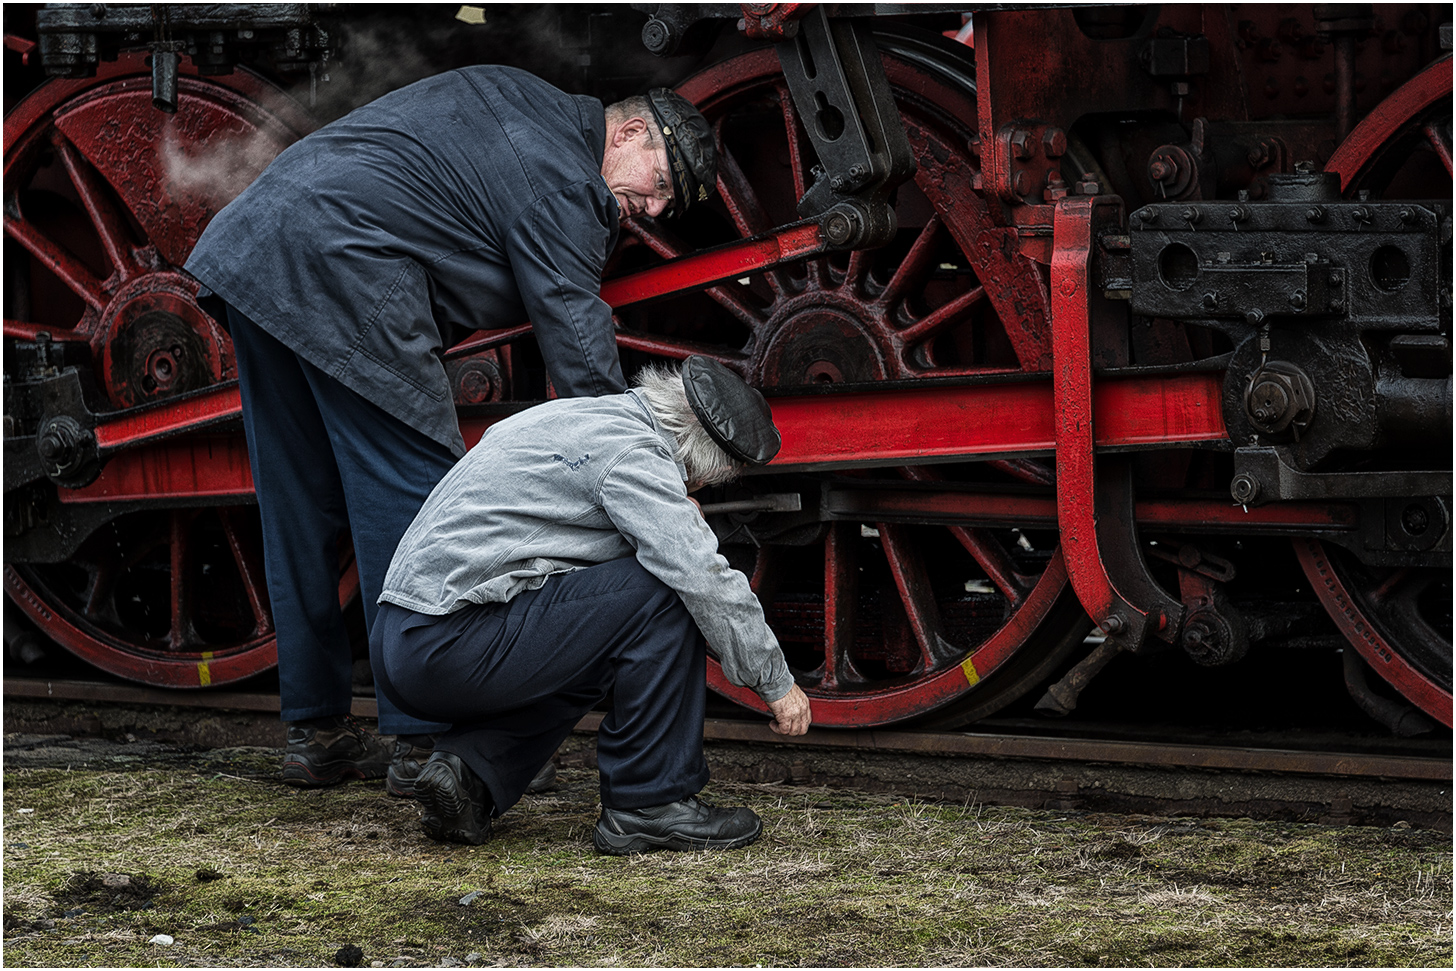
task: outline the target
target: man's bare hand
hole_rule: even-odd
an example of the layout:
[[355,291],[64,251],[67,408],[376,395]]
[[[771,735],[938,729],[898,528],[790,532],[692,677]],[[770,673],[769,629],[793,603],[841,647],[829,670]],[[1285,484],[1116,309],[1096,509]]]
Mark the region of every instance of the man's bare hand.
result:
[[773,718],[769,726],[775,733],[787,735],[802,735],[807,732],[811,721],[811,712],[809,700],[796,683],[781,699],[767,703]]

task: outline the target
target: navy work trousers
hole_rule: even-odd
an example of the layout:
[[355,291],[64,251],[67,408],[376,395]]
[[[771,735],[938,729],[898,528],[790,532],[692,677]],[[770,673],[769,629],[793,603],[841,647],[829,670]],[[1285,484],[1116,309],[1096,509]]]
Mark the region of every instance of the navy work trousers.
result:
[[[367,629],[374,627],[383,582],[399,540],[436,484],[456,462],[450,450],[406,425],[304,360],[230,305],[227,318],[235,350],[248,451],[262,519],[266,576],[277,638],[282,719],[289,722],[349,713],[351,705],[352,656],[339,602],[340,564],[339,541],[345,528],[351,532]],[[407,716],[382,696],[378,699],[379,727],[383,734],[427,734],[446,727]]]
[[471,604],[444,616],[428,616],[385,602],[369,643],[377,686],[409,714],[454,723],[436,743],[436,750],[457,755],[485,782],[499,815],[516,803],[535,774],[592,706],[612,692],[611,709],[600,726],[597,743],[602,804],[620,810],[665,804],[698,793],[710,778],[703,754],[706,648],[704,638],[677,593],[629,557],[550,577],[542,588],[520,594],[507,603]]

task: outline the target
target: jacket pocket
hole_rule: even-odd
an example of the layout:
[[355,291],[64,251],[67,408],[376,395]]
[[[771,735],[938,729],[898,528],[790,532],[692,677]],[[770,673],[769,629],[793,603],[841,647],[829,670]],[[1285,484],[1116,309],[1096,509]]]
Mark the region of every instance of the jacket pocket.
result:
[[385,265],[400,265],[390,285],[371,311],[351,352],[339,367],[336,377],[351,372],[369,384],[393,391],[404,391],[396,384],[400,381],[437,402],[446,398],[449,392],[448,378],[439,355],[441,339],[433,314],[427,274],[412,259],[404,258]]

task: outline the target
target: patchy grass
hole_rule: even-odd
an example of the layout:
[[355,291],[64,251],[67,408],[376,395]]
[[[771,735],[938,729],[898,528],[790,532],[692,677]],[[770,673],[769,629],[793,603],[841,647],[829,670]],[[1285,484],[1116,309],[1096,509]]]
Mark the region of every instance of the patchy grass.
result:
[[[933,805],[783,786],[715,785],[705,794],[723,803],[748,803],[766,818],[766,835],[747,851],[607,858],[589,849],[596,810],[594,772],[564,767],[559,791],[527,799],[501,821],[491,842],[477,849],[435,844],[419,833],[415,806],[361,782],[315,793],[290,790],[271,779],[277,754],[234,751],[168,766],[106,771],[10,768],[4,775],[5,963],[10,966],[328,966],[348,944],[362,948],[364,965],[907,966],[1171,966],[1450,966],[1452,886],[1450,837],[1428,831],[1080,814]],[[170,947],[147,943],[160,932],[176,939]]]

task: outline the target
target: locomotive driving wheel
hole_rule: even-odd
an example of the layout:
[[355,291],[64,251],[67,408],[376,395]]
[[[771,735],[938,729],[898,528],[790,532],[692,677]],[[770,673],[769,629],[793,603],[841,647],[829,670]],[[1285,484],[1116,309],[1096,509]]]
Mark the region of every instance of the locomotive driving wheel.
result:
[[[1046,285],[1041,270],[1000,236],[976,187],[976,167],[966,148],[975,128],[975,98],[968,67],[952,47],[900,35],[876,36],[917,163],[917,174],[895,194],[899,237],[881,250],[834,254],[621,314],[622,347],[661,356],[712,355],[762,388],[882,382],[1039,370],[1049,367]],[[1071,592],[1053,529],[986,529],[869,521],[808,524],[737,547],[725,538],[728,559],[749,573],[797,680],[812,700],[816,724],[861,728],[920,718],[947,727],[990,714],[1036,685],[1078,643],[1090,625]],[[719,198],[710,206],[691,210],[676,233],[643,219],[628,225],[638,249],[665,258],[758,233],[796,219],[795,206],[809,179],[810,146],[772,50],[744,54],[696,75],[679,87],[713,125],[720,149]],[[919,481],[944,478],[1050,487],[1050,468],[1025,460],[883,471],[880,478]],[[715,662],[708,668],[711,687],[743,705],[764,709],[756,694],[730,685]],[[800,479],[786,487],[815,491],[820,481]]]
[[[5,324],[6,342],[46,339],[66,348],[66,361],[82,364],[93,411],[128,408],[232,380],[236,377],[230,340],[196,302],[197,285],[179,270],[210,218],[254,179],[277,153],[312,127],[308,117],[267,83],[243,69],[219,81],[190,75],[179,77],[177,114],[162,114],[151,103],[151,73],[140,53],[100,65],[95,78],[47,81],[6,115],[4,136]],[[146,684],[183,687],[228,683],[268,670],[276,664],[275,642],[261,565],[261,541],[255,506],[225,505],[198,495],[126,509],[93,532],[65,563],[7,563],[6,593],[47,635],[102,669]],[[350,600],[358,589],[347,550],[340,600]]]
[[[1453,651],[1452,640],[1452,588],[1450,568],[1420,567],[1380,568],[1363,564],[1347,551],[1312,540],[1298,540],[1294,547],[1305,574],[1338,629],[1374,670],[1412,703],[1449,728],[1452,724]],[[1351,198],[1363,189],[1382,199],[1449,200],[1452,174],[1452,64],[1449,55],[1435,62],[1395,91],[1349,134],[1325,167],[1340,174],[1343,193]],[[1437,528],[1422,501],[1416,500],[1400,514],[1405,528]]]

